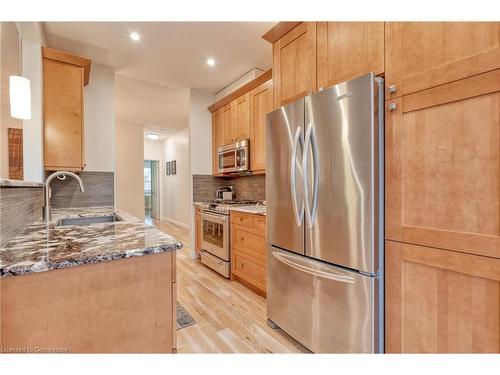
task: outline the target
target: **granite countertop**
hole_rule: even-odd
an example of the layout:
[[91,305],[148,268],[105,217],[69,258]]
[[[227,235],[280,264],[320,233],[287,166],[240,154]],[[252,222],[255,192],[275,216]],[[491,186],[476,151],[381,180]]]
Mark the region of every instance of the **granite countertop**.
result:
[[[0,249],[0,277],[5,277],[72,267],[132,257],[178,250],[182,248],[182,243],[131,215],[121,210],[114,211],[113,207],[93,207],[88,208],[53,209],[53,219],[49,225],[42,221],[34,223]],[[54,227],[60,219],[69,218],[99,216],[115,213],[124,220],[119,222],[94,224],[84,226],[72,225],[60,227]]]
[[230,207],[229,210],[231,211],[235,211],[253,214],[261,215],[266,216],[266,206],[262,205],[243,205],[245,206],[240,206]]
[[21,180],[4,179],[0,179],[0,187],[2,188],[6,188],[23,187],[21,188],[38,187],[43,188],[45,184],[38,182],[33,182]]
[[[235,211],[253,214],[261,215],[266,216],[266,206],[262,204],[258,204],[258,205],[253,204],[251,205],[247,205],[229,206],[228,210],[233,211]],[[193,202],[193,206],[198,207],[202,206],[205,202]]]

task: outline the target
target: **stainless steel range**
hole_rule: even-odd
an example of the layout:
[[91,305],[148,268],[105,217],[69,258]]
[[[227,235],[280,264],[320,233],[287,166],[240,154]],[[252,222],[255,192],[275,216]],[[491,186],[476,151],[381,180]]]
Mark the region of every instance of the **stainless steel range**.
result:
[[200,251],[201,262],[227,278],[230,278],[230,232],[229,213],[230,207],[249,205],[253,205],[259,203],[258,201],[248,200],[223,200],[218,199],[199,203],[202,210],[201,215],[202,236],[201,241],[201,253]]

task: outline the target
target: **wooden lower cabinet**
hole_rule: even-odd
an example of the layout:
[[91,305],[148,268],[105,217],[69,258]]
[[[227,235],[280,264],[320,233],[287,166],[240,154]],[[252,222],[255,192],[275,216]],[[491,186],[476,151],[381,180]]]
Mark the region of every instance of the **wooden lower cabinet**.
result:
[[266,292],[266,275],[267,271],[266,248],[266,220],[265,216],[238,212],[231,212],[231,278],[241,282],[258,293],[265,296]]
[[386,241],[385,295],[386,301],[386,353],[500,353],[500,260],[486,257],[396,242]]
[[201,250],[202,229],[201,227],[202,223],[201,218],[201,209],[197,207],[196,209],[195,207],[195,251],[198,256]]
[[5,348],[31,348],[44,353],[53,351],[63,353],[171,353],[176,351],[176,252],[166,252],[81,266],[3,278],[0,283],[1,318],[0,323],[0,344]]

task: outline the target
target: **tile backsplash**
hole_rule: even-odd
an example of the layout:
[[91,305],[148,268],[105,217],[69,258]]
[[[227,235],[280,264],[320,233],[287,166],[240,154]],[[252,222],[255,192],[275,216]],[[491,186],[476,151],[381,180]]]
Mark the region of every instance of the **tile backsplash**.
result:
[[222,186],[233,186],[236,192],[236,198],[239,199],[265,200],[265,175],[256,175],[237,177],[229,179],[225,178],[218,178],[211,175],[193,175],[193,201],[196,202],[209,200],[215,198],[216,189]]
[[85,171],[79,174],[84,184],[85,191],[82,193],[79,188],[78,182],[73,178],[69,177],[63,181],[56,178],[52,181],[51,186],[52,193],[51,202],[51,206],[55,208],[82,207],[105,206],[114,206],[114,172],[99,172]]
[[43,187],[0,187],[0,248],[19,234],[28,226],[37,221],[42,219],[44,200],[44,191]]

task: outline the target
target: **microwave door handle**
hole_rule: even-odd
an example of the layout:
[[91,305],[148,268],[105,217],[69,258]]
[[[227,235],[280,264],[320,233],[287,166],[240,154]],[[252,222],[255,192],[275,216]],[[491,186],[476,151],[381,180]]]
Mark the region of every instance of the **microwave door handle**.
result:
[[287,255],[273,251],[272,254],[275,259],[284,264],[299,271],[315,276],[320,278],[327,279],[349,284],[353,284],[355,281],[353,277],[346,276],[338,273],[330,269],[326,270],[317,269],[312,267],[314,261],[306,259],[304,260],[291,255]]
[[299,143],[302,143],[301,134],[302,132],[301,127],[297,127],[293,141],[292,146],[291,156],[290,163],[290,182],[292,198],[292,203],[294,215],[297,226],[301,226],[303,222],[303,213],[304,209],[303,198],[301,201],[300,214],[299,212],[297,202],[296,176],[296,160]]

